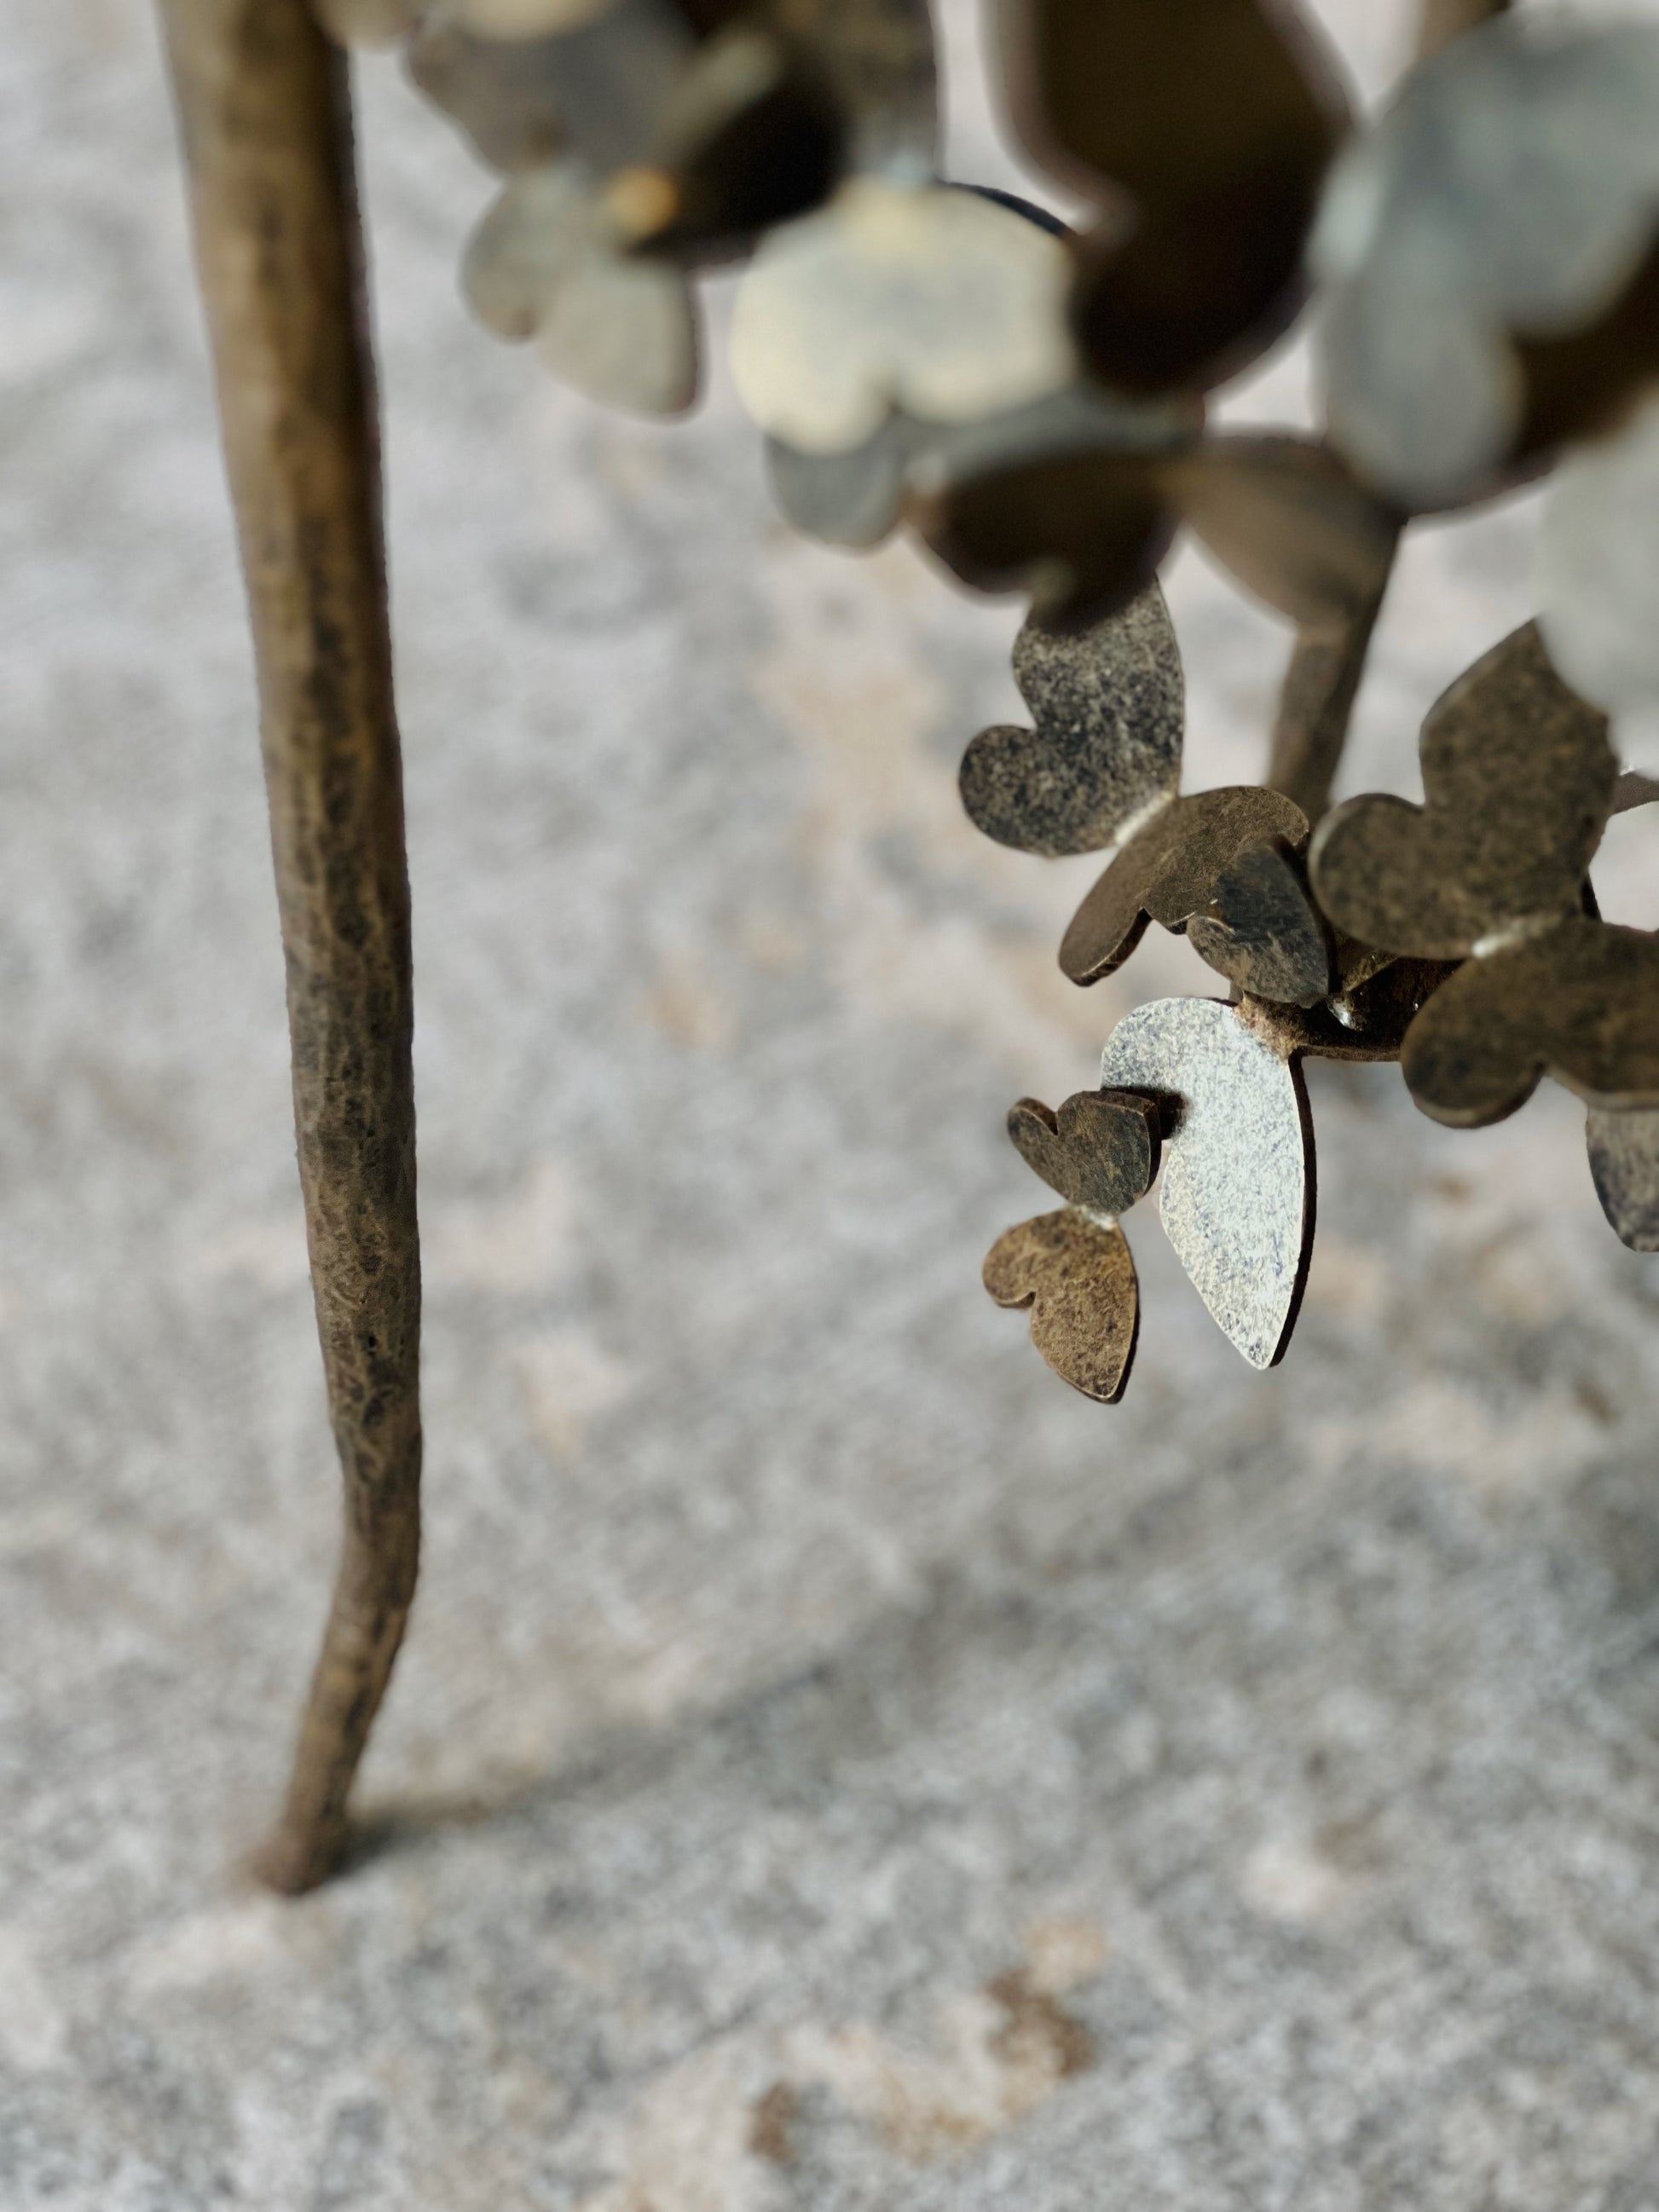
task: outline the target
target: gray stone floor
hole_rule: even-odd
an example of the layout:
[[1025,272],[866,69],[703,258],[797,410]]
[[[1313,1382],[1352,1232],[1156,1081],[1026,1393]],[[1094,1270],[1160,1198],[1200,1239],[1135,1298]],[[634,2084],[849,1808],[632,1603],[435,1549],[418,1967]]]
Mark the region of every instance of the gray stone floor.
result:
[[[1267,1379],[1235,1359],[1144,1216],[1132,1218],[1146,1321],[1128,1402],[1103,1413],[1056,1384],[975,1281],[985,1246],[1042,1199],[999,1133],[1011,1097],[1079,1088],[1131,997],[1207,985],[1173,939],[1148,944],[1117,991],[1073,992],[1051,960],[1089,862],[1048,866],[987,848],[959,817],[952,773],[965,736],[1007,706],[1012,609],[968,605],[904,550],[855,563],[791,541],[769,517],[754,443],[725,393],[672,434],[598,418],[466,324],[452,270],[483,181],[386,64],[366,71],[365,129],[387,385],[392,542],[417,918],[432,1534],[416,1628],[365,1780],[370,1847],[326,1894],[279,1906],[236,1871],[272,1802],[328,1580],[336,1511],[294,1189],[278,961],[240,607],[154,33],[140,0],[9,0],[0,70],[0,2193],[5,2212],[1656,2212],[1659,2186],[1659,1267],[1620,1249],[1593,1203],[1576,1106],[1553,1091],[1498,1131],[1459,1139],[1415,1116],[1391,1071],[1315,1070],[1323,1231],[1293,1355]],[[1413,787],[1414,721],[1437,687],[1528,609],[1525,506],[1415,543],[1390,606],[1348,781]],[[1283,635],[1187,556],[1171,586],[1191,672],[1195,784],[1255,773]],[[1611,912],[1655,923],[1656,821],[1631,817],[1598,879]],[[961,172],[994,176],[965,5],[951,14]],[[1392,10],[1330,9],[1364,72],[1387,65]],[[1295,406],[1294,360],[1247,404]]]

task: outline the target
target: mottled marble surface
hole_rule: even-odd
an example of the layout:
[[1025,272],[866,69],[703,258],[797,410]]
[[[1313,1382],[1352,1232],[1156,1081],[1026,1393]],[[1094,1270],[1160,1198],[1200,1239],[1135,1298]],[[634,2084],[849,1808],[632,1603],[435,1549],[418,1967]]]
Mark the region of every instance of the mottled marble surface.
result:
[[[1220,1338],[1143,1207],[1128,1219],[1146,1302],[1139,1370],[1115,1412],[1066,1393],[976,1282],[985,1247],[1044,1197],[1000,1134],[1007,1102],[1087,1085],[1109,1022],[1138,998],[1209,985],[1186,950],[1155,935],[1115,985],[1079,994],[1057,975],[1053,946],[1093,864],[1031,861],[975,836],[953,791],[965,738],[1016,704],[1004,659],[1017,611],[968,605],[903,550],[859,562],[791,541],[768,514],[756,443],[725,392],[672,433],[599,418],[465,322],[453,268],[485,181],[385,63],[363,72],[416,917],[431,1539],[415,1628],[364,1782],[374,1848],[325,1894],[278,1905],[236,1872],[272,1802],[325,1593],[336,1512],[292,1166],[281,981],[240,610],[154,31],[140,0],[9,0],[0,62],[0,2191],[5,2212],[1654,2212],[1659,2200],[1659,1267],[1615,1244],[1590,1193],[1578,1107],[1552,1091],[1499,1130],[1456,1137],[1413,1114],[1393,1071],[1315,1066],[1322,1226],[1301,1331],[1283,1369],[1255,1376]],[[1529,609],[1526,504],[1414,542],[1390,603],[1345,787],[1414,788],[1414,722],[1439,685]],[[1190,787],[1255,773],[1284,633],[1188,555],[1170,582],[1191,682]],[[1659,817],[1620,822],[1599,883],[1613,915],[1658,922]],[[965,3],[951,15],[958,173],[995,179]],[[1389,62],[1393,9],[1329,9],[1370,82]],[[1240,404],[1279,415],[1302,389],[1294,359]]]

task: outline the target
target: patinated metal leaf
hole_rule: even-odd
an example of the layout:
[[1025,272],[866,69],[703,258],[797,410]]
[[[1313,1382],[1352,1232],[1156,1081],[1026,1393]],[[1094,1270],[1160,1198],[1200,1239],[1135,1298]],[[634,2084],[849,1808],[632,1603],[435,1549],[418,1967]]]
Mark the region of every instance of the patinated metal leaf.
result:
[[1300,857],[1286,840],[1277,838],[1247,847],[1218,878],[1208,908],[1188,921],[1186,934],[1199,957],[1249,996],[1304,1006],[1320,1005],[1333,988],[1333,947],[1330,931],[1310,898]]
[[1459,969],[1438,990],[1413,1022],[1401,1048],[1401,1068],[1414,1100],[1430,1116],[1456,1127],[1480,1127],[1501,1120],[1522,1106],[1547,1073],[1595,1106],[1616,1110],[1659,1106],[1659,936],[1577,915]]
[[1120,612],[1079,635],[1054,635],[1029,622],[1022,629],[1012,653],[1015,678],[1036,726],[993,726],[969,743],[959,781],[965,809],[977,828],[1002,844],[1052,857],[1098,850],[1111,843],[1129,819],[1172,798],[1178,786],[1184,726],[1184,693],[1179,650],[1162,593],[1154,583]]
[[1161,1139],[1159,1112],[1154,1101],[1139,1094],[1099,1091],[1078,1094],[1066,1100],[1056,1114],[1038,1100],[1021,1099],[1008,1114],[1010,1139],[1033,1171],[1070,1203],[1094,1215],[1115,1218],[1133,1206],[1151,1186],[1158,1172]]
[[1449,688],[1425,720],[1421,744],[1425,805],[1383,794],[1357,799],[1335,808],[1315,835],[1310,862],[1315,894],[1338,928],[1369,945],[1426,957],[1459,957],[1512,925],[1571,912],[1578,906],[1584,874],[1609,816],[1618,771],[1605,716],[1583,702],[1557,675],[1534,623],[1504,640]]
[[1239,1009],[1206,999],[1170,999],[1138,1007],[1117,1024],[1101,1063],[1103,1087],[1145,1091],[1167,1109],[1159,1204],[1162,1221],[1177,1256],[1212,1316],[1243,1357],[1260,1370],[1276,1364],[1286,1348],[1304,1284],[1313,1225],[1314,1196],[1312,1139],[1304,1083],[1296,1062],[1253,1030]]
[[1150,920],[1176,929],[1213,908],[1218,922],[1223,884],[1247,850],[1278,836],[1293,847],[1305,843],[1309,826],[1297,808],[1279,793],[1254,786],[1210,791],[1172,800],[1130,837],[1083,902],[1066,932],[1060,954],[1061,969],[1075,983],[1091,985],[1115,971],[1133,951]]
[[1031,1339],[1050,1367],[1075,1389],[1098,1402],[1114,1403],[1121,1396],[1133,1359],[1139,1332],[1138,1282],[1129,1247],[1120,1228],[1103,1224],[1073,1206],[1022,1224],[1000,1238],[984,1262],[983,1278],[987,1290],[1000,1305],[1031,1309]]

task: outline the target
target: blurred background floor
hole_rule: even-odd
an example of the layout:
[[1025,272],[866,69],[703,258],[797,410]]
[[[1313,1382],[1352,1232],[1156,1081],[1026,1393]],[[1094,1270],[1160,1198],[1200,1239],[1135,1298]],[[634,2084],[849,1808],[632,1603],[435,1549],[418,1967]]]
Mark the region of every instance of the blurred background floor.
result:
[[[757,446],[722,382],[694,422],[666,432],[600,417],[467,323],[453,272],[488,183],[386,61],[362,69],[416,924],[431,1536],[412,1636],[363,1782],[372,1848],[325,1893],[279,1905],[236,1870],[274,1802],[331,1571],[337,1510],[292,1162],[282,985],[243,621],[154,25],[140,0],[9,0],[0,63],[0,2197],[7,2212],[1654,2212],[1659,2196],[1659,1265],[1622,1251],[1599,1218],[1574,1103],[1552,1089],[1499,1130],[1459,1138],[1414,1115],[1393,1071],[1314,1066],[1322,1223],[1301,1331],[1282,1370],[1255,1376],[1213,1329],[1144,1207],[1129,1222],[1146,1305],[1139,1370],[1120,1410],[1072,1396],[977,1285],[983,1249],[1044,1199],[1000,1133],[1009,1101],[1087,1086],[1111,1020],[1136,999],[1215,984],[1175,939],[1150,940],[1117,986],[1075,993],[1053,950],[1092,862],[1048,866],[988,847],[960,816],[953,771],[965,738],[1009,708],[1012,607],[969,605],[904,549],[858,562],[793,540],[769,514]],[[1528,611],[1526,502],[1414,541],[1390,603],[1345,787],[1415,789],[1414,726],[1439,686]],[[1188,554],[1170,585],[1192,684],[1191,784],[1255,776],[1285,635]],[[965,0],[950,9],[955,173],[1000,180]],[[1622,822],[1598,886],[1616,918],[1659,922],[1659,822]],[[1325,13],[1373,88],[1401,42],[1394,9],[1352,0]],[[1291,356],[1240,404],[1282,416],[1304,382]]]

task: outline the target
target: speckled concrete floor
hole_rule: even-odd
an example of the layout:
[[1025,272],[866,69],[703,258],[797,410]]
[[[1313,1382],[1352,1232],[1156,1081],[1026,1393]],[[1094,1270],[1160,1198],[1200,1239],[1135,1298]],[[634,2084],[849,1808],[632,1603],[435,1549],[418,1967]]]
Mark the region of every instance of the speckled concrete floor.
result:
[[[768,516],[754,443],[725,394],[672,434],[599,419],[467,325],[452,269],[484,182],[386,64],[366,71],[366,137],[387,384],[392,542],[416,908],[432,1536],[416,1627],[365,1781],[373,1849],[326,1894],[279,1906],[235,1872],[272,1801],[328,1578],[335,1508],[290,1159],[281,986],[240,606],[154,32],[139,0],[10,0],[0,64],[0,2202],[9,2212],[1655,2212],[1659,2193],[1659,1278],[1601,1226],[1571,1101],[1549,1092],[1501,1130],[1458,1139],[1415,1116],[1391,1072],[1316,1068],[1322,1234],[1293,1356],[1266,1379],[1235,1359],[1145,1218],[1129,1223],[1146,1294],[1141,1365],[1122,1409],[1095,1410],[1056,1384],[975,1282],[990,1238],[1040,1198],[999,1133],[1011,1097],[1079,1088],[1131,996],[1208,985],[1173,939],[1148,944],[1116,991],[1073,992],[1051,959],[1089,862],[1048,866],[986,847],[959,817],[952,773],[964,737],[1010,704],[1012,609],[967,605],[903,550],[855,563],[791,541]],[[1526,507],[1414,544],[1389,609],[1347,782],[1412,787],[1414,720],[1438,686],[1528,609]],[[1283,635],[1186,556],[1171,588],[1191,672],[1194,784],[1254,773]],[[1653,923],[1659,822],[1629,818],[1599,879],[1611,912]],[[969,9],[951,12],[960,174],[1004,175],[975,96]],[[1371,76],[1388,62],[1390,10],[1328,9]],[[1294,405],[1292,361],[1249,404]]]

